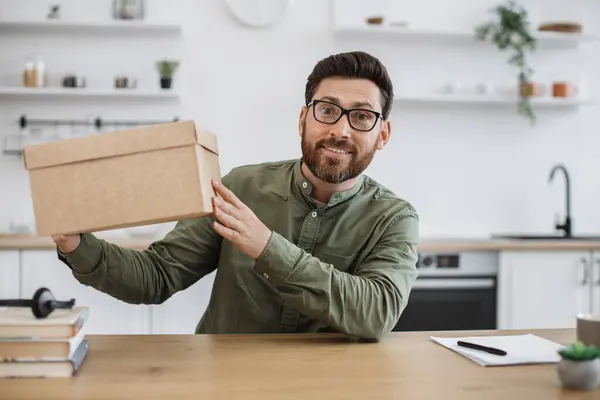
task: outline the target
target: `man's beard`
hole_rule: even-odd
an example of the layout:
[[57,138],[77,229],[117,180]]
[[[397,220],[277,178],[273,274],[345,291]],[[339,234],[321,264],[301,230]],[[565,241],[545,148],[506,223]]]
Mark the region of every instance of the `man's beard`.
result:
[[[368,167],[372,160],[377,149],[377,141],[369,152],[359,157],[356,147],[346,140],[338,140],[334,138],[323,139],[312,144],[308,143],[306,136],[306,127],[304,123],[304,130],[301,141],[303,160],[311,172],[320,179],[326,182],[336,184],[352,179],[358,176]],[[326,146],[346,150],[352,152],[346,157],[350,160],[345,168],[346,161],[342,159],[330,157],[323,154],[323,146]]]

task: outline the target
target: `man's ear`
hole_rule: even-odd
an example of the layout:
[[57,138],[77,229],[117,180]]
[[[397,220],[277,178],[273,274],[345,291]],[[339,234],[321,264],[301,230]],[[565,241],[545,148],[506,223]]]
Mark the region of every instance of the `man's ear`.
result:
[[298,124],[298,128],[299,136],[302,137],[303,135],[303,127],[304,121],[306,114],[307,110],[306,106],[303,105],[300,112],[299,117]]
[[389,120],[385,120],[383,124],[382,128],[379,134],[377,149],[382,150],[389,140],[391,133],[391,123]]

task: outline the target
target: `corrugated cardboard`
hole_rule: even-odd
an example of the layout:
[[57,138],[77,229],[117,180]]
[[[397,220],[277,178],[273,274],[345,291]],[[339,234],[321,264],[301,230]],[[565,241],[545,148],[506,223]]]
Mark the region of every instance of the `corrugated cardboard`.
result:
[[87,137],[62,140],[24,147],[24,162],[29,174],[37,234],[46,235],[91,232],[174,221],[203,216],[212,212],[211,199],[214,195],[210,179],[221,181],[218,157],[217,137],[211,132],[198,128],[193,121],[182,121],[95,135]]

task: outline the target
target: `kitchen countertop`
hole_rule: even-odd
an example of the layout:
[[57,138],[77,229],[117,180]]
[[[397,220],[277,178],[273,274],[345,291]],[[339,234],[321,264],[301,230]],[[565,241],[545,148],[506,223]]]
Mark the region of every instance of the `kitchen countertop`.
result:
[[574,329],[557,330],[442,332],[393,332],[377,343],[361,343],[336,334],[198,335],[88,335],[89,354],[78,374],[72,378],[44,379],[0,379],[0,393],[10,399],[168,399],[306,399],[513,399],[590,399],[600,395],[600,388],[593,391],[574,391],[561,388],[555,364],[484,367],[431,341],[429,335],[446,337],[520,334],[531,333],[564,345],[574,341]]
[[[423,238],[419,247],[420,252],[458,252],[481,251],[507,251],[511,250],[534,251],[551,251],[555,250],[568,251],[581,251],[600,250],[600,240],[567,240],[563,239],[549,240],[518,240],[475,238],[477,239],[461,238]],[[0,234],[0,250],[51,250],[55,248],[54,242],[48,237],[43,237],[32,235],[16,235]],[[128,248],[145,249],[153,240],[131,239],[125,236],[111,238],[99,236],[107,241]]]

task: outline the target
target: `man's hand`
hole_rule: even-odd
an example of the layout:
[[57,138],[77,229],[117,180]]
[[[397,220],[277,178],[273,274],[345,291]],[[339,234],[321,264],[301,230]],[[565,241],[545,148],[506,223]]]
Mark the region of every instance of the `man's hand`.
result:
[[53,235],[52,238],[57,245],[60,251],[64,254],[70,253],[78,247],[80,243],[80,235],[76,234],[77,235]]
[[271,236],[271,232],[247,206],[237,198],[234,193],[220,183],[213,180],[213,187],[217,195],[213,200],[213,212],[216,219],[213,225],[216,232],[236,245],[244,253],[254,260],[258,258],[266,246]]

